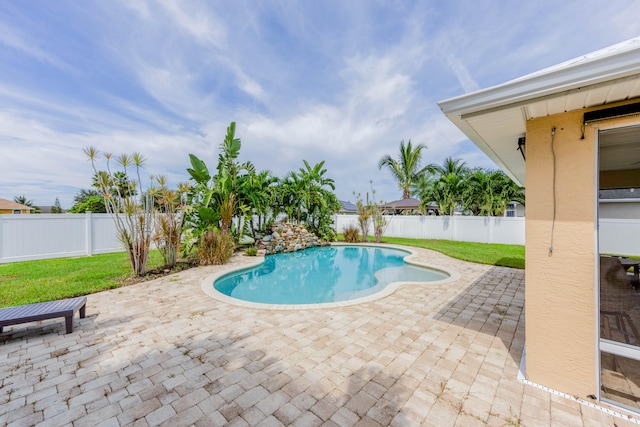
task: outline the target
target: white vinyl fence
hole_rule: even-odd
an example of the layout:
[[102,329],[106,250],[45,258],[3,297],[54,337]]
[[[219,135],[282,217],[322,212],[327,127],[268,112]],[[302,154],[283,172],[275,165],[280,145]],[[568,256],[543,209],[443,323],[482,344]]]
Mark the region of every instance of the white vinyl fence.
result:
[[[72,257],[123,251],[123,247],[116,237],[116,229],[109,214],[50,214],[0,215],[0,263],[52,258]],[[431,239],[439,239],[486,243],[525,244],[525,218],[448,216],[385,216],[389,222],[384,234],[386,236]],[[599,238],[600,252],[631,255],[640,255],[640,219],[601,218],[599,224]],[[334,223],[336,231],[341,233],[346,225],[357,225],[357,215],[336,215]]]
[[599,252],[605,254],[619,254],[635,256],[640,256],[640,219],[618,218],[601,218],[599,221]]
[[116,237],[116,229],[110,214],[88,214],[38,214],[16,215],[0,215],[0,263],[41,259],[81,256],[123,251],[122,245]]
[[[521,217],[512,218],[508,217],[483,217],[461,216],[418,216],[390,215],[384,217],[389,221],[383,236],[428,239],[439,239],[471,242],[513,244],[525,245],[525,218]],[[358,226],[357,215],[337,215],[335,222],[336,232],[341,233],[345,226],[352,225]],[[373,234],[372,227],[369,234]]]

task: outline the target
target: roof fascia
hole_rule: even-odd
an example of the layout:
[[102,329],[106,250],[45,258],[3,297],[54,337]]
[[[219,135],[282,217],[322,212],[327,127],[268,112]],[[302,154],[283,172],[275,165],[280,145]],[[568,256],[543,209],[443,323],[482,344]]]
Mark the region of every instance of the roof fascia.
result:
[[590,86],[609,83],[614,80],[629,78],[640,74],[640,37],[626,42],[626,49],[604,49],[600,55],[593,54],[585,56],[493,87],[441,101],[437,104],[447,116],[477,114],[481,112],[521,105],[533,100],[545,97],[549,98]]

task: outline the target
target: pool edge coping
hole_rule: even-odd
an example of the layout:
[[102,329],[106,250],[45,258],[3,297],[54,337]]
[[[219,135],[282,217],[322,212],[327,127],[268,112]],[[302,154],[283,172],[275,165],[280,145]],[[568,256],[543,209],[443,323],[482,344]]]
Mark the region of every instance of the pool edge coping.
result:
[[218,278],[231,273],[255,267],[264,262],[265,257],[256,257],[256,261],[251,261],[241,266],[232,267],[207,275],[201,283],[201,290],[208,296],[216,300],[232,305],[246,308],[281,311],[294,310],[305,310],[328,309],[357,305],[374,301],[387,297],[403,286],[424,286],[434,284],[443,284],[460,280],[462,276],[456,269],[447,269],[412,259],[419,255],[410,247],[401,245],[381,243],[369,243],[353,244],[341,242],[335,242],[330,246],[361,246],[394,248],[410,252],[403,258],[408,264],[428,268],[450,276],[440,280],[425,282],[410,281],[396,282],[391,283],[376,293],[359,298],[345,301],[309,304],[273,304],[250,302],[228,296],[216,290],[213,284]]

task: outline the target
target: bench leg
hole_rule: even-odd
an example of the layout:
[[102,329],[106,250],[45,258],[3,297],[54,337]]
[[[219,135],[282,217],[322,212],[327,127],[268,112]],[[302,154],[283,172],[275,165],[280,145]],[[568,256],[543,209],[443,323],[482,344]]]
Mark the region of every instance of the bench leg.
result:
[[86,306],[86,304],[82,306],[79,311],[79,317],[81,318],[85,318]]
[[69,316],[65,316],[66,329],[66,333],[72,333],[73,329],[73,315]]

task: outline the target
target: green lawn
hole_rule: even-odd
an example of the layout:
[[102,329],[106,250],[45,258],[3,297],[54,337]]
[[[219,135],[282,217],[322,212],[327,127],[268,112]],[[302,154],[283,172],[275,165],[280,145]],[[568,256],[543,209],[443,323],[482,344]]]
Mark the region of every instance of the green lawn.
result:
[[433,240],[387,237],[383,237],[381,242],[419,247],[437,251],[454,258],[477,263],[517,268],[521,269],[525,269],[525,258],[524,260],[525,248],[521,245],[491,244],[463,242],[444,240]]
[[[65,258],[0,264],[0,307],[4,307],[39,302],[84,295],[120,286],[131,272],[127,254],[123,252],[76,258]],[[155,250],[150,253],[148,264],[148,270],[162,266],[163,262],[159,252]]]

